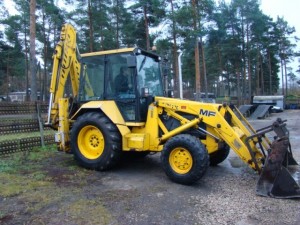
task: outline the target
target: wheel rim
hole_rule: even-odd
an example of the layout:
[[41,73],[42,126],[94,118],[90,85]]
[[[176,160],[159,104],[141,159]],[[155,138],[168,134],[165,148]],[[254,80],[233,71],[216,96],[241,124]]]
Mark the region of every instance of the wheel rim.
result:
[[81,153],[88,159],[94,159],[99,158],[102,154],[104,150],[105,143],[103,134],[102,133],[97,127],[90,125],[88,125],[81,129],[78,136],[78,146]]
[[169,157],[169,162],[171,167],[176,173],[180,174],[184,174],[188,173],[191,169],[193,164],[193,160],[192,156],[188,150],[184,148],[179,147],[174,149],[173,149]]

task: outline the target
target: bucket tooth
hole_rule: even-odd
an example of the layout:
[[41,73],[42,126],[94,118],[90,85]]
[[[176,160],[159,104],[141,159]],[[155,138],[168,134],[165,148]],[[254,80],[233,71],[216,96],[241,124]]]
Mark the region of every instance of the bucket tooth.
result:
[[270,152],[267,157],[259,179],[257,185],[256,192],[258,195],[277,198],[300,198],[300,187],[299,183],[300,175],[300,168],[299,166],[293,157],[290,148],[289,140],[286,136],[282,138],[277,140],[272,143]]

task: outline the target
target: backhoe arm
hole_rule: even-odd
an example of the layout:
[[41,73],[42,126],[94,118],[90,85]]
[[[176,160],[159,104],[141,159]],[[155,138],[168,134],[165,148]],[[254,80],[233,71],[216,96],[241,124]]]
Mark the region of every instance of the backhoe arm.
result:
[[65,24],[62,28],[59,42],[56,46],[53,57],[53,65],[51,82],[50,87],[50,96],[48,114],[48,119],[46,124],[56,129],[58,128],[58,120],[59,108],[58,104],[59,100],[64,97],[64,93],[66,82],[69,75],[71,80],[73,97],[75,97],[78,95],[79,87],[79,80],[80,70],[81,66],[77,59],[76,54],[76,32],[74,28],[69,24]]

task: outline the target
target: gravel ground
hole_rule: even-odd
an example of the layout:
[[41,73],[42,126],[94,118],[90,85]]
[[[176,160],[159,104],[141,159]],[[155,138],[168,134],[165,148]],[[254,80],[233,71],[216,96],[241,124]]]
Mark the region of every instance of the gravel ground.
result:
[[[210,167],[204,177],[197,184],[190,186],[186,186],[173,183],[165,175],[160,164],[159,154],[148,156],[143,159],[124,162],[117,168],[111,171],[101,172],[86,170],[77,166],[71,155],[56,152],[41,163],[43,174],[39,174],[39,185],[35,185],[33,189],[29,188],[28,184],[36,174],[32,171],[22,174],[27,183],[20,183],[29,189],[4,197],[0,195],[0,224],[80,224],[143,225],[159,224],[182,225],[211,225],[219,224],[230,225],[300,225],[300,199],[276,199],[257,196],[255,190],[258,175],[249,169],[232,151],[227,159],[216,167]],[[300,110],[293,110],[277,114],[273,114],[265,120],[254,120],[249,122],[257,129],[270,124],[279,116],[283,119],[287,118],[291,143],[296,160],[300,162],[300,140],[299,135]]]

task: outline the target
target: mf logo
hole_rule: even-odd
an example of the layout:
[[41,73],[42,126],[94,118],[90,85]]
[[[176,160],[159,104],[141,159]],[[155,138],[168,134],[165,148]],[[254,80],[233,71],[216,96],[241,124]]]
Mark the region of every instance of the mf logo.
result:
[[200,109],[200,115],[207,116],[208,117],[217,115],[216,114],[216,112],[207,110]]

